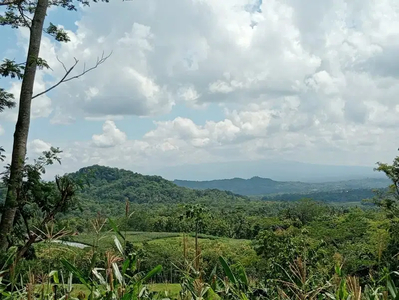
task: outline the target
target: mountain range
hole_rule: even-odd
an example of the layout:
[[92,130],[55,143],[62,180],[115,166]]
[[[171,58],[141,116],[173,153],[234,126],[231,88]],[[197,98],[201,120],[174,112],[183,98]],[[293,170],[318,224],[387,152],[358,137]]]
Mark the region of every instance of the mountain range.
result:
[[230,178],[250,178],[256,176],[264,178],[271,178],[277,181],[323,182],[351,180],[352,179],[375,178],[385,178],[384,174],[374,171],[375,165],[363,166],[316,164],[287,160],[273,160],[244,161],[223,162],[177,165],[153,170],[151,172],[170,180],[179,179],[194,181],[199,181]]
[[179,186],[194,189],[204,190],[207,189],[215,189],[229,191],[238,194],[252,196],[259,195],[282,194],[293,194],[291,193],[306,194],[336,191],[344,191],[362,189],[379,189],[388,187],[390,182],[385,178],[370,178],[338,181],[319,183],[311,183],[296,181],[276,181],[269,178],[253,177],[249,179],[236,178],[219,180],[201,181],[174,180],[174,183]]

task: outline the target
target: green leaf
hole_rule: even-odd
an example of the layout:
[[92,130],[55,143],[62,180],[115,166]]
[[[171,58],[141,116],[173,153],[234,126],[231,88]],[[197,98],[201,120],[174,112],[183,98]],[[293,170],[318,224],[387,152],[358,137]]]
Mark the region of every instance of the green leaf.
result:
[[53,277],[54,283],[59,284],[59,280],[58,271],[54,270],[50,272],[49,277]]
[[62,28],[57,27],[57,26],[50,22],[50,24],[45,31],[47,33],[56,39],[57,41],[62,42],[69,42],[70,40],[70,39],[66,31]]
[[237,281],[231,270],[229,266],[225,260],[221,255],[219,258],[219,260],[223,268],[226,275],[233,284],[236,284],[237,282]]
[[396,287],[393,282],[391,278],[389,276],[387,279],[387,287],[392,298],[395,299],[396,299],[397,295],[397,291]]
[[0,75],[3,77],[8,77],[13,78],[22,79],[24,72],[24,66],[21,64],[16,63],[14,60],[4,59],[2,63],[0,65]]
[[240,265],[239,270],[239,275],[241,283],[243,283],[247,288],[249,285],[249,283],[247,275],[243,266]]
[[88,282],[85,279],[82,273],[74,266],[68,261],[64,259],[60,259],[61,262],[67,270],[74,274],[80,281],[83,284],[90,289],[92,288]]
[[159,265],[157,266],[144,276],[144,278],[140,281],[144,282],[162,271],[162,267],[163,266]]
[[128,259],[125,260],[122,266],[122,273],[125,274],[130,265],[131,261],[129,257]]
[[108,220],[110,224],[110,225],[116,234],[118,234],[124,241],[125,239],[125,238],[120,231],[117,226],[115,222],[110,218],[108,218]]

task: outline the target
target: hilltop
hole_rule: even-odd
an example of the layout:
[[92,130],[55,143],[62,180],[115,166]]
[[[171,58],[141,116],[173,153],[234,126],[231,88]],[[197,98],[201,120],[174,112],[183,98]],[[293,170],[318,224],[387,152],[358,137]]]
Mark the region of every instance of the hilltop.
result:
[[123,202],[127,199],[131,202],[140,204],[147,203],[167,203],[208,202],[229,202],[237,200],[249,200],[244,196],[238,195],[228,191],[222,191],[214,189],[206,190],[195,190],[179,186],[174,183],[159,176],[154,176],[144,175],[126,170],[96,165],[83,168],[76,172],[69,174],[72,178],[77,179],[84,180],[87,184],[80,193],[82,198],[100,203],[119,202]]

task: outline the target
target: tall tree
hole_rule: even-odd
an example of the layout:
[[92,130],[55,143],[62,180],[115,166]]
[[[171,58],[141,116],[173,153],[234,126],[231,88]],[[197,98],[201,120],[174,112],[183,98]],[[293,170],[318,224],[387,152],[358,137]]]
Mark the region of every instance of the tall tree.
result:
[[[102,56],[92,68],[84,69],[82,73],[69,77],[72,71],[78,63],[76,59],[74,64],[68,69],[62,64],[65,70],[65,74],[55,85],[36,95],[33,95],[33,90],[36,73],[37,68],[49,68],[47,62],[39,57],[40,46],[43,32],[47,33],[53,37],[58,41],[63,42],[69,41],[68,36],[64,30],[50,23],[48,27],[44,29],[44,24],[47,14],[48,7],[55,6],[64,8],[68,10],[76,10],[76,4],[89,5],[89,0],[0,0],[0,6],[5,8],[0,15],[0,25],[7,25],[13,28],[24,27],[28,28],[30,32],[26,61],[21,64],[11,60],[5,59],[0,66],[0,74],[4,77],[8,76],[15,78],[22,79],[19,101],[19,109],[17,121],[15,129],[11,162],[6,198],[0,224],[0,251],[4,251],[8,246],[8,237],[11,233],[19,201],[18,197],[22,183],[23,171],[27,147],[27,142],[29,131],[32,99],[44,94],[63,83],[81,76],[92,70],[105,61],[108,57]],[[4,89],[0,89],[0,106],[10,106],[12,102],[13,96],[5,91]],[[93,2],[103,1],[107,2],[110,0],[93,0]]]

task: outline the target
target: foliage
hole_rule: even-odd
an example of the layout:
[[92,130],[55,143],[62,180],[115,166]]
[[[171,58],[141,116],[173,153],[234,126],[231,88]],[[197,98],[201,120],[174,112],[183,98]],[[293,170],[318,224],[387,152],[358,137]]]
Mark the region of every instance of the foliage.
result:
[[356,202],[358,206],[368,204],[366,203],[362,203],[362,200],[374,197],[376,190],[383,192],[385,189],[373,189],[370,188],[366,189],[358,189],[346,190],[330,191],[326,191],[302,193],[293,193],[287,194],[269,195],[262,197],[262,200],[271,201],[297,201],[303,199],[304,197],[312,199],[316,201],[320,201],[324,202],[344,204],[350,202]]
[[149,176],[143,175],[129,171],[95,165],[90,167],[83,168],[77,172],[69,175],[73,178],[85,178],[89,184],[83,190],[81,194],[83,199],[91,199],[98,202],[107,201],[117,201],[124,202],[127,198],[130,202],[137,203],[179,203],[192,202],[227,201],[231,202],[237,200],[249,200],[245,197],[233,194],[233,193],[216,190],[197,191],[179,187],[171,182],[159,176]]
[[[12,235],[8,236],[9,245],[19,247],[15,259],[17,262],[23,256],[31,251],[31,245],[38,242],[56,238],[60,238],[68,232],[63,229],[54,231],[54,223],[58,214],[67,212],[77,207],[77,199],[74,194],[79,185],[77,182],[73,181],[67,176],[56,176],[55,182],[45,182],[40,178],[45,172],[45,167],[56,162],[60,162],[59,155],[62,152],[56,148],[52,148],[48,151],[44,151],[42,156],[35,160],[33,164],[25,164],[21,175],[22,181],[17,190],[19,200],[16,215],[14,219],[14,223]],[[5,186],[8,183],[10,166],[8,165],[3,173],[3,179]],[[0,213],[4,209],[3,205],[0,205]]]

